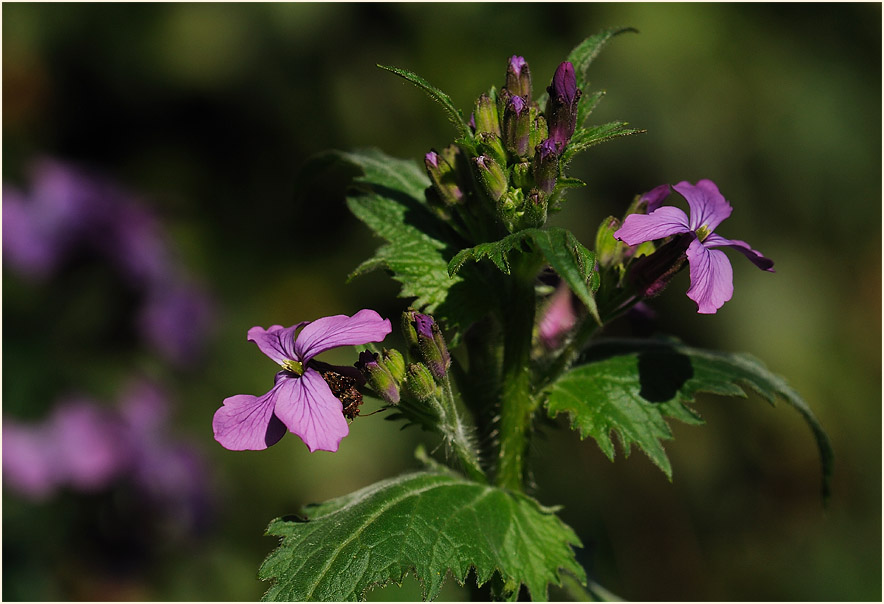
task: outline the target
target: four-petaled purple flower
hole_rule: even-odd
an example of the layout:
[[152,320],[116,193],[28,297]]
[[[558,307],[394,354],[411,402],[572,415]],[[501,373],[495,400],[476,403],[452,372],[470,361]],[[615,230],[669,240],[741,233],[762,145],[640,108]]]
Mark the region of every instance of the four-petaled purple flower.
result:
[[666,191],[658,187],[653,190],[647,214],[632,214],[626,217],[621,228],[615,232],[614,236],[630,245],[634,245],[679,234],[688,234],[694,236],[685,252],[689,265],[691,286],[686,295],[697,303],[699,314],[713,314],[733,295],[733,276],[731,264],[723,252],[712,248],[729,247],[740,252],[761,269],[772,272],[774,263],[743,241],[726,239],[713,232],[716,227],[731,214],[732,208],[712,181],[703,179],[693,185],[685,180],[671,187],[684,197],[690,208],[690,218],[681,209],[671,206],[661,206]]
[[278,442],[287,429],[301,438],[311,452],[318,450],[336,451],[340,442],[350,431],[343,413],[343,403],[336,397],[320,372],[310,361],[318,354],[337,347],[382,341],[392,330],[390,322],[371,309],[363,309],[351,317],[338,315],[302,322],[287,328],[275,324],[268,329],[253,326],[248,333],[248,339],[256,343],[259,349],[283,368],[276,374],[274,387],[263,396],[239,395],[228,397],[213,418],[214,437],[221,445],[230,450],[261,450]]

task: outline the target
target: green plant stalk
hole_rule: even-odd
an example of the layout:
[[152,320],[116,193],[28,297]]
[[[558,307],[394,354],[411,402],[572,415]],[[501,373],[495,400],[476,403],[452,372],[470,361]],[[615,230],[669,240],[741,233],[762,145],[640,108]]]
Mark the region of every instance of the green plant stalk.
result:
[[511,279],[510,295],[507,301],[508,307],[504,309],[504,351],[499,433],[498,465],[495,482],[498,486],[520,492],[524,489],[526,456],[533,415],[537,406],[537,400],[533,393],[533,375],[530,368],[530,360],[532,336],[535,319],[535,303],[534,282],[540,261],[532,254],[524,254],[514,263]]

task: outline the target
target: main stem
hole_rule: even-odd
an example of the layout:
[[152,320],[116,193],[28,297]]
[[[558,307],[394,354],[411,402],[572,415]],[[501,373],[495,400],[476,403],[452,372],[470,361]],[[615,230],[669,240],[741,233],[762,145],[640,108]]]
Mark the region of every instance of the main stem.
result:
[[504,350],[500,416],[498,465],[495,482],[498,486],[517,491],[523,491],[525,479],[525,461],[532,420],[537,403],[533,393],[533,377],[530,367],[531,342],[535,316],[535,303],[534,282],[538,265],[530,255],[519,256],[513,267],[510,294],[504,313]]

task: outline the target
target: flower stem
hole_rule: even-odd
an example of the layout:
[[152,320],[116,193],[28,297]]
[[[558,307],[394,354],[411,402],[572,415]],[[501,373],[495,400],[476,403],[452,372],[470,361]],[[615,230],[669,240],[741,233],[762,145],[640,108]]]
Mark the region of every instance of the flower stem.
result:
[[498,486],[522,492],[525,478],[525,460],[533,415],[536,409],[537,401],[533,394],[533,375],[530,368],[531,341],[535,316],[534,280],[538,266],[536,259],[526,254],[514,263],[508,307],[504,310],[504,350],[499,435],[498,467],[495,481]]
[[442,429],[454,452],[460,461],[468,477],[476,481],[487,482],[487,477],[481,467],[477,448],[475,444],[474,428],[464,422],[458,411],[455,398],[452,390],[449,375],[445,375],[442,381],[442,389],[441,404],[443,411]]

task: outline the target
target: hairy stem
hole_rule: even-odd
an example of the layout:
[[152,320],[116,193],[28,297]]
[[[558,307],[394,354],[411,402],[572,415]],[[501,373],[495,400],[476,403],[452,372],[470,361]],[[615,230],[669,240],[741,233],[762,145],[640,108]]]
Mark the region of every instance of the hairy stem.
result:
[[533,394],[533,377],[530,366],[531,341],[535,317],[534,280],[538,266],[537,260],[527,255],[520,258],[513,268],[510,294],[504,314],[504,350],[500,418],[500,447],[498,453],[498,466],[495,481],[498,486],[517,491],[523,490],[525,475],[525,460],[533,415],[536,409],[537,401]]

